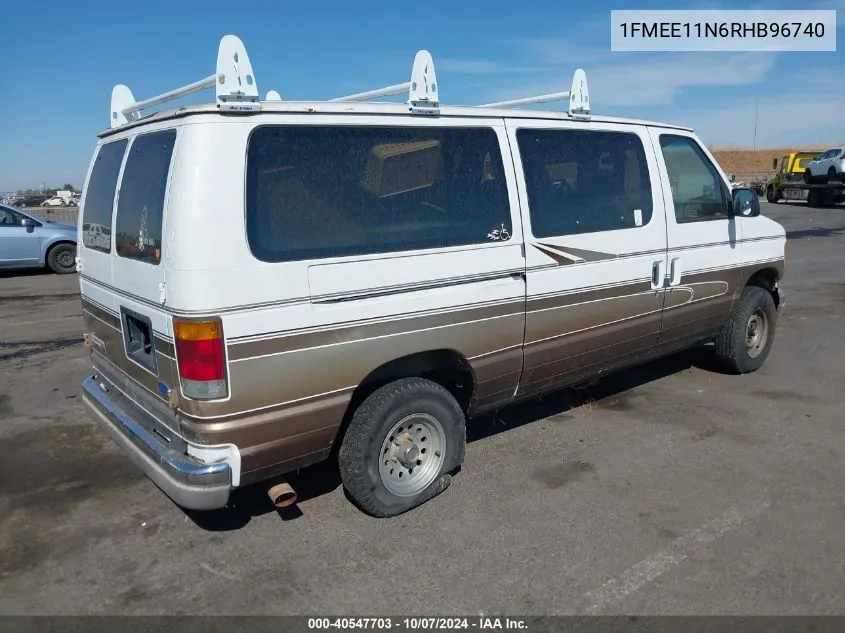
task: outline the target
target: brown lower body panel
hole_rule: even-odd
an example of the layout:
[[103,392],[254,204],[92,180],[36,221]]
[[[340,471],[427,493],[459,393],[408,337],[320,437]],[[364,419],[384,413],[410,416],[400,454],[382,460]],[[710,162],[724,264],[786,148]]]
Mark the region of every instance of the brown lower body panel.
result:
[[181,427],[186,439],[205,444],[232,443],[240,448],[242,463],[242,478],[247,483],[260,477],[260,473],[279,474],[319,461],[328,454],[348,406],[352,393],[352,389],[341,392],[312,397],[266,412],[242,413],[218,420],[196,419],[181,413]]
[[152,397],[166,403],[167,399],[158,391],[158,383],[161,381],[174,388],[178,383],[172,343],[162,338],[159,334],[154,334],[154,346],[156,350],[156,367],[157,375],[129,359],[126,354],[120,323],[120,317],[88,300],[83,298],[82,303],[85,332],[89,337],[92,348],[132,379],[149,391]]
[[[727,321],[734,301],[748,277],[761,268],[777,268],[780,276],[782,262],[738,269],[691,275],[665,294],[643,292],[642,286],[626,287],[618,297],[619,289],[604,289],[589,302],[582,297],[546,298],[529,306],[527,329],[522,302],[465,310],[426,319],[415,316],[406,323],[368,324],[319,333],[293,334],[229,347],[231,398],[224,402],[182,402],[174,416],[178,421],[178,432],[188,440],[205,444],[234,443],[242,452],[242,483],[247,484],[313,464],[328,456],[355,390],[371,371],[398,357],[434,349],[459,350],[471,366],[476,384],[470,414],[506,406],[511,402],[561,388],[588,377],[628,366],[678,350],[714,333]],[[164,401],[157,391],[157,377],[125,358],[118,317],[92,304],[84,303],[86,329],[101,340],[108,360],[143,388],[144,396]],[[178,385],[171,343],[158,339],[161,379],[174,387]],[[523,329],[529,337],[523,348]]]

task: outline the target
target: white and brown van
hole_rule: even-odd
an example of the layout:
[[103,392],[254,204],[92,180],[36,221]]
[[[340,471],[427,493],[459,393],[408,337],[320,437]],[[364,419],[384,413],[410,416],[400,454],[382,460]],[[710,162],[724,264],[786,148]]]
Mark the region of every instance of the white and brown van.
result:
[[[761,216],[757,197],[748,189],[730,189],[726,176],[690,128],[590,114],[585,74],[578,70],[564,111],[517,108],[533,100],[461,108],[440,105],[432,60],[424,50],[417,55],[405,103],[373,103],[371,98],[396,92],[397,86],[324,102],[283,101],[275,92],[262,100],[241,40],[228,35],[221,41],[216,74],[189,86],[137,103],[124,85],[113,90],[111,128],[100,135],[84,187],[79,224],[104,227],[97,235],[83,230],[78,252],[81,292],[93,373],[84,383],[85,403],[132,460],[175,502],[189,509],[225,507],[233,489],[255,483],[278,483],[287,473],[329,458],[337,459],[346,491],[361,509],[385,517],[413,508],[444,489],[465,455],[465,423],[476,415],[708,341],[724,367],[737,374],[758,369],[771,350],[780,302],[786,236],[780,224]],[[140,111],[199,88],[215,88],[217,101],[140,115]]]

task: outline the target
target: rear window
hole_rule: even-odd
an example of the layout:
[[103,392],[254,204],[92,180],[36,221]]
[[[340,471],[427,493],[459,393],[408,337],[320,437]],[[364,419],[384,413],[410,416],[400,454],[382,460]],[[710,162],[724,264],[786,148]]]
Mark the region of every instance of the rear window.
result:
[[247,233],[251,252],[261,261],[276,262],[488,243],[510,237],[510,210],[497,134],[491,128],[264,126],[253,131],[248,148],[246,209]]
[[105,234],[110,235],[112,224],[112,214],[117,180],[127,143],[126,138],[101,145],[97,155],[87,187],[83,212],[83,223],[82,238],[84,247],[106,253],[110,252],[110,240],[102,240],[101,233],[93,234],[92,228],[100,227]]
[[176,134],[174,129],[140,135],[135,138],[130,148],[121,183],[116,220],[116,248],[119,256],[158,265],[161,259],[162,225],[165,193]]

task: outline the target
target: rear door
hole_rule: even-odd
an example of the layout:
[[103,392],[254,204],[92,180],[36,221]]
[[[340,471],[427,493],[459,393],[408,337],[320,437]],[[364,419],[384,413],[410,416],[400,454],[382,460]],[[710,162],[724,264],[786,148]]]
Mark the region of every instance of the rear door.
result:
[[161,399],[165,399],[169,390],[176,382],[171,322],[163,308],[166,279],[166,255],[163,251],[164,220],[172,158],[176,147],[177,130],[172,128],[145,132],[103,146],[92,170],[82,212],[83,240],[81,285],[87,324],[96,336],[95,347],[127,377]]
[[663,279],[666,268],[666,225],[656,163],[646,128],[621,124],[507,120],[508,133],[515,155],[526,246],[527,278],[527,308],[525,338],[525,370],[519,393],[537,393],[650,353],[659,337],[664,296]]

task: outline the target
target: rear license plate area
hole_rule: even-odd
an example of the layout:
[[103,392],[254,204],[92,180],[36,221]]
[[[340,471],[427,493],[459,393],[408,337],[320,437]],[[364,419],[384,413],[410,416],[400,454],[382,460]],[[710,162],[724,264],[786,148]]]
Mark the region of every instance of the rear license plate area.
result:
[[139,364],[154,374],[157,374],[157,367],[153,331],[150,318],[122,306],[121,311],[122,329],[126,356],[131,360]]

